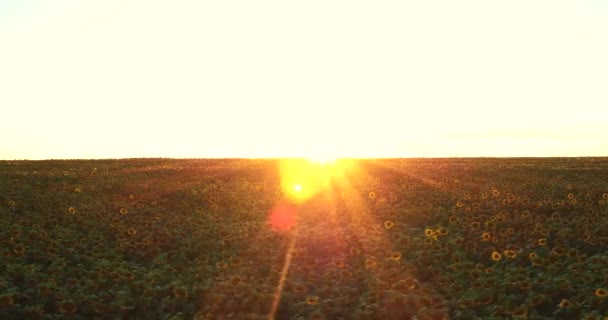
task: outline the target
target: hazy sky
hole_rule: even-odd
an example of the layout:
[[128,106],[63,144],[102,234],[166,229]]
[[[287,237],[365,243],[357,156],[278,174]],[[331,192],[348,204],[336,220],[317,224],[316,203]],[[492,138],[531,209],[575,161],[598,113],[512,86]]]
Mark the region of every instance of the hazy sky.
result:
[[347,156],[561,156],[608,155],[608,115],[608,1],[532,1],[330,1],[281,1],[29,0],[0,0],[0,159],[156,157],[259,157],[306,156],[324,153]]

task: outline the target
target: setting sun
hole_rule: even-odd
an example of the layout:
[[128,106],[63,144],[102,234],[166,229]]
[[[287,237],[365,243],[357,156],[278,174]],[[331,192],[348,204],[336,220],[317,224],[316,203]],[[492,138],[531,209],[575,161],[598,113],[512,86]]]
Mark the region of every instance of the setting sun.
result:
[[324,167],[334,167],[338,165],[338,163],[348,158],[349,157],[343,156],[345,155],[340,156],[336,154],[328,153],[317,153],[319,154],[312,155],[307,157],[307,160],[317,165]]
[[289,200],[296,202],[303,202],[308,200],[329,187],[333,180],[342,179],[346,171],[350,170],[353,166],[352,160],[346,159],[326,159],[300,158],[293,158],[291,159],[282,159],[280,162],[280,170],[281,184]]
[[317,156],[312,156],[308,158],[310,161],[315,162],[321,164],[326,164],[333,163],[339,158],[329,155],[315,155]]

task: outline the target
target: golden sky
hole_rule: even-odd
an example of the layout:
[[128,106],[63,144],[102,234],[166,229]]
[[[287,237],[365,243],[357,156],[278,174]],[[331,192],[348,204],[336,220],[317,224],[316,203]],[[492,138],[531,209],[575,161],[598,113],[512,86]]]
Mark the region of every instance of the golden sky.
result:
[[163,157],[275,157],[324,155],[354,157],[552,156],[606,156],[608,152],[608,38],[608,3],[601,1],[484,1],[273,1],[37,0],[12,0],[0,2],[0,159]]

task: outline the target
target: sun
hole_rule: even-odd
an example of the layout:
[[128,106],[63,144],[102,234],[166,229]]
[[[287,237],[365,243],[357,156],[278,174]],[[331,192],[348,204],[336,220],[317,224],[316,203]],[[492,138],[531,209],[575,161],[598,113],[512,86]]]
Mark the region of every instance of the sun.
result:
[[317,154],[319,155],[315,155],[307,157],[308,160],[314,163],[320,164],[323,165],[331,164],[337,162],[340,157],[331,155],[329,154]]
[[338,148],[339,144],[332,144],[327,142],[325,143],[317,143],[314,148],[308,149],[305,158],[309,161],[318,164],[323,165],[327,165],[336,163],[340,159],[345,157]]
[[282,159],[280,162],[280,167],[281,187],[287,198],[297,203],[302,203],[312,198],[316,195],[329,189],[333,182],[339,181],[352,172],[353,165],[353,161],[345,158],[329,157],[316,157]]

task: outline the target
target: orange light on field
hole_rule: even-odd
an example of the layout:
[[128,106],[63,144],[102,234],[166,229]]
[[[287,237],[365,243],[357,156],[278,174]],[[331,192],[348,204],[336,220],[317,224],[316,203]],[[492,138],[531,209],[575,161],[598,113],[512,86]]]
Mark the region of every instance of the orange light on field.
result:
[[346,160],[320,161],[309,159],[282,159],[280,165],[280,174],[282,187],[290,201],[301,203],[313,197],[319,193],[327,189],[331,184],[331,180],[342,176],[349,167],[351,162]]
[[314,165],[309,161],[302,159],[286,159],[281,161],[280,168],[280,174],[282,187],[288,199],[293,202],[300,203],[309,199],[321,189],[323,185],[323,179],[316,165]]

